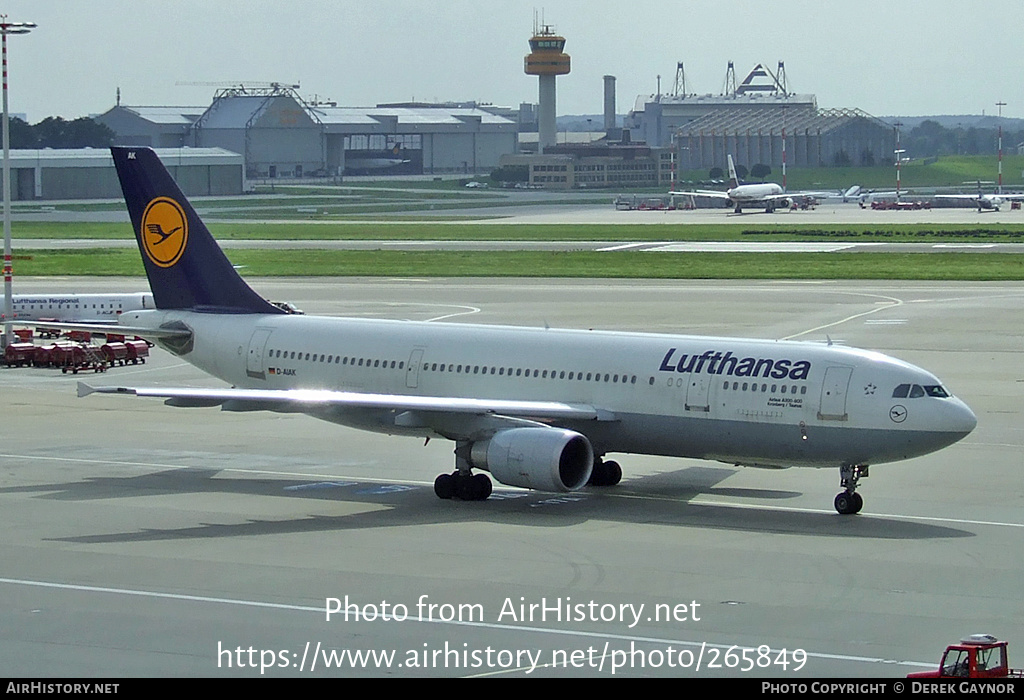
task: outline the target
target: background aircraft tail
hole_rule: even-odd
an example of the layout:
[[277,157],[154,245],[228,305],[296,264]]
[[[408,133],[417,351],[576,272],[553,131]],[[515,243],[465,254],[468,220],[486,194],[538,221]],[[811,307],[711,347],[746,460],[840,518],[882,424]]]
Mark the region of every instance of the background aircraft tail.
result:
[[730,181],[729,188],[732,189],[738,187],[740,183],[739,183],[733,159],[732,154],[727,155],[728,173]]
[[261,297],[243,281],[153,150],[139,147],[110,147],[157,309],[181,309],[225,313],[254,313],[277,314],[284,312]]

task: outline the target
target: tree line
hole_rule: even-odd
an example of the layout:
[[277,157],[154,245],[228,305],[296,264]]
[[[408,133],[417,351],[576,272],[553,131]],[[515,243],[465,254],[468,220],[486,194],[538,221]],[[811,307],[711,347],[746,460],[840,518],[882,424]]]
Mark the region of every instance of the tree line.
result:
[[10,128],[10,145],[12,149],[37,149],[42,148],[67,149],[91,147],[96,148],[108,148],[116,137],[115,133],[106,126],[88,117],[84,117],[68,121],[60,117],[49,117],[33,125],[17,117],[11,117],[9,122]]
[[[950,155],[995,155],[998,151],[998,127],[963,127],[947,128],[933,120],[925,120],[908,132],[901,133],[901,147],[907,150],[907,156],[914,158],[934,157]],[[1018,144],[1024,143],[1024,129],[1004,126],[1002,136],[1003,149],[1004,153],[1014,150]]]

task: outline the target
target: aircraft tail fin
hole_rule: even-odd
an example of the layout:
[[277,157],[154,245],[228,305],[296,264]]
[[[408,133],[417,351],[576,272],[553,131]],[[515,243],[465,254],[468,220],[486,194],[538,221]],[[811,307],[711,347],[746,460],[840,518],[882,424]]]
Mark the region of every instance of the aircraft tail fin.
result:
[[141,147],[111,147],[111,151],[157,309],[184,309],[209,312],[278,314],[284,312],[272,305],[253,290],[241,278],[153,150]]
[[738,187],[740,183],[739,183],[733,158],[731,154],[727,155],[728,171],[730,182],[729,187],[730,189]]

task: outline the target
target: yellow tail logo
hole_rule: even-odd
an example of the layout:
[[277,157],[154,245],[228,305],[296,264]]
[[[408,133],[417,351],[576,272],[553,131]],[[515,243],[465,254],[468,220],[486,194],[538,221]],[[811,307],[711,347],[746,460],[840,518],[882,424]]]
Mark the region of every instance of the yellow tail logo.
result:
[[188,234],[188,222],[184,211],[179,203],[169,197],[156,197],[148,204],[143,215],[141,225],[141,236],[144,252],[151,261],[159,267],[168,268],[176,264],[186,249]]

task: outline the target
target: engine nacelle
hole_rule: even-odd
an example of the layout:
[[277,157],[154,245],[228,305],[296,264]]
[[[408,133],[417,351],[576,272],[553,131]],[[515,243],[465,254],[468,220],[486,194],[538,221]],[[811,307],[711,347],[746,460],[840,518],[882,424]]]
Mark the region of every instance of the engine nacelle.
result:
[[585,485],[590,478],[594,463],[593,448],[585,436],[576,432],[559,428],[525,427],[500,431],[488,440],[475,443],[471,446],[470,463],[475,467],[488,470],[499,482],[507,485],[556,492],[574,491]]

